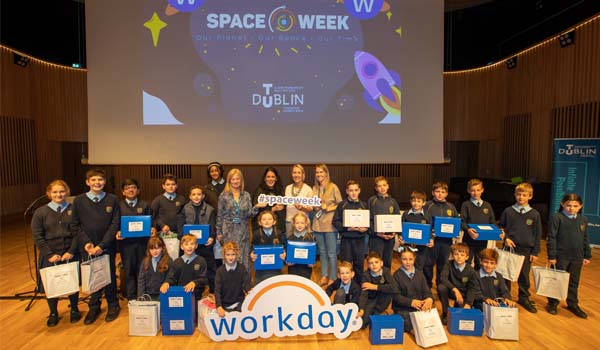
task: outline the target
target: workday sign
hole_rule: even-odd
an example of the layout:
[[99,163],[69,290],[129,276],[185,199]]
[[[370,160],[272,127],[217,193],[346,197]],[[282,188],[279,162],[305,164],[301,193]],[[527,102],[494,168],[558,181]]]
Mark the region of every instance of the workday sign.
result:
[[215,341],[243,339],[268,338],[273,335],[280,337],[302,335],[309,335],[317,333],[332,333],[339,339],[348,337],[351,333],[360,329],[362,325],[362,318],[357,318],[358,308],[357,304],[332,305],[328,296],[317,284],[302,277],[291,275],[280,275],[268,279],[255,286],[245,299],[243,303],[241,312],[228,312],[225,317],[221,318],[215,313],[210,313],[204,321],[210,338]]

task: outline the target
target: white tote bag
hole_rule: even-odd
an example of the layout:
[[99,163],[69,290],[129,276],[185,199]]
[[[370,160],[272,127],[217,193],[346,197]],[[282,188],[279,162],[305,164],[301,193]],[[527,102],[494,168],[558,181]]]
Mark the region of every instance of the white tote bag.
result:
[[213,296],[209,294],[209,295],[205,297],[198,301],[198,328],[203,335],[209,336],[209,333],[206,324],[209,314],[217,313],[215,301]]
[[411,322],[413,326],[416,344],[422,347],[429,347],[449,342],[437,310],[434,308],[426,312],[423,311],[411,312],[410,315]]
[[145,296],[135,300],[130,300],[128,303],[129,319],[129,336],[156,336],[160,328],[160,302],[151,300],[150,296]]
[[568,287],[570,274],[568,272],[552,268],[537,266],[533,266],[532,268],[536,293],[538,295],[544,296],[556,299],[563,300],[567,298],[568,294]]
[[168,235],[170,234],[163,236],[163,240],[165,244],[165,246],[169,255],[173,261],[177,259],[179,257],[180,245],[180,241],[177,237],[176,235]]
[[47,298],[55,298],[73,294],[79,291],[79,261],[55,265],[40,269],[39,273],[44,287],[45,294]]
[[496,250],[498,253],[498,258],[496,270],[497,271],[502,274],[503,278],[513,281],[517,281],[523,264],[524,262],[525,256],[514,253],[514,249],[510,247],[510,251],[505,250],[496,248]]
[[486,304],[483,304],[484,318],[484,331],[488,337],[492,339],[509,340],[519,340],[519,331],[518,308],[514,307],[497,307]]
[[110,265],[109,261],[110,257],[107,253],[84,262],[81,265],[81,291],[84,293],[93,293],[101,289],[111,283]]

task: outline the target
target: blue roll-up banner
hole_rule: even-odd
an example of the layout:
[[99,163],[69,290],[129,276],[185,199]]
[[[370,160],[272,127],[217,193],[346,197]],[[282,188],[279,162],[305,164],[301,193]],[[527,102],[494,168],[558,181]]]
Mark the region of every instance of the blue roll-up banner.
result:
[[550,216],[559,210],[562,197],[566,194],[573,193],[579,194],[583,200],[583,213],[588,219],[588,233],[591,244],[600,245],[600,153],[600,139],[554,139],[553,146],[553,179],[551,193]]

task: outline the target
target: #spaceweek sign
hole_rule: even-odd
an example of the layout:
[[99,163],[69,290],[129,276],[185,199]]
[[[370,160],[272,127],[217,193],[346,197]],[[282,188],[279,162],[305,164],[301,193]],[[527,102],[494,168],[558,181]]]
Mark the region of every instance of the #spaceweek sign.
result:
[[358,306],[352,303],[344,305],[338,304],[332,305],[329,298],[323,289],[313,282],[302,277],[293,275],[280,275],[268,279],[256,285],[246,297],[243,303],[241,312],[229,312],[222,318],[215,313],[209,314],[204,321],[209,337],[215,341],[235,340],[239,338],[247,339],[268,338],[273,335],[280,337],[303,335],[310,335],[318,333],[331,334],[340,339],[348,337],[351,333],[360,329],[362,325],[362,318],[357,318]]

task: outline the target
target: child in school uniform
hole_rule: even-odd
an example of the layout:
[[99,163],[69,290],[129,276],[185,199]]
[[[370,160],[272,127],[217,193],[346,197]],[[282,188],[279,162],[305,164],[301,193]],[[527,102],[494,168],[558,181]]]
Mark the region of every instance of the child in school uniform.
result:
[[[569,281],[567,301],[567,308],[578,317],[586,319],[588,315],[579,307],[578,292],[578,287],[582,266],[589,265],[591,258],[591,250],[587,230],[588,222],[586,217],[581,214],[583,203],[579,195],[572,193],[564,196],[561,201],[561,211],[553,215],[548,226],[547,248],[548,254],[548,262],[555,265],[558,270],[563,270],[569,272]],[[553,315],[557,314],[558,299],[548,298],[547,311]]]
[[[448,186],[446,182],[439,181],[432,185],[432,200],[426,203],[424,207],[425,216],[427,221],[433,224],[433,219],[435,216],[442,217],[459,217],[458,212],[453,204],[446,201],[448,194]],[[440,286],[440,275],[451,254],[451,246],[453,242],[453,238],[439,237],[435,237],[434,242],[433,249],[429,260],[424,267],[424,272],[426,276],[433,276],[433,267],[435,264],[436,270],[436,285]],[[428,285],[432,285],[432,281],[428,281]]]
[[[137,285],[138,275],[142,261],[146,253],[148,237],[140,237],[122,238],[120,229],[116,235],[118,250],[120,254],[125,273],[125,288],[126,295],[129,300],[135,300],[138,295],[137,290]],[[127,216],[150,215],[150,207],[148,203],[138,198],[139,194],[139,188],[138,183],[135,179],[127,178],[121,183],[121,188],[124,199],[119,202],[120,208],[121,216]],[[152,227],[151,231],[153,235],[157,231]]]
[[180,240],[183,233],[178,231],[178,218],[182,213],[183,207],[186,203],[185,197],[177,193],[176,193],[178,185],[176,176],[168,173],[163,175],[162,186],[164,193],[154,198],[151,205],[153,225],[162,236],[170,232],[177,233]]
[[[341,235],[340,252],[340,260],[352,262],[354,271],[360,271],[364,270],[364,239],[369,227],[345,227],[343,223],[344,214],[344,210],[366,210],[368,205],[359,199],[360,191],[360,186],[355,180],[349,180],[346,184],[346,193],[348,197],[338,204],[332,222],[337,231]],[[359,286],[362,281],[362,274],[358,274],[354,277]]]
[[101,312],[101,297],[104,292],[108,305],[108,310],[105,318],[105,322],[111,322],[118,317],[120,310],[117,295],[115,268],[115,260],[116,248],[115,239],[120,223],[120,212],[119,199],[114,195],[103,191],[106,183],[106,173],[100,169],[91,169],[86,172],[86,183],[90,190],[77,196],[73,203],[73,224],[78,233],[79,247],[84,261],[93,257],[105,254],[109,254],[111,280],[110,284],[92,294],[89,303],[89,311],[84,320],[84,324],[89,325],[95,322]]
[[469,257],[468,264],[471,264],[474,260],[474,269],[478,272],[481,266],[480,259],[480,252],[487,247],[487,240],[477,240],[478,234],[475,229],[469,227],[468,224],[496,224],[493,208],[489,202],[482,200],[481,196],[484,191],[483,182],[478,179],[472,179],[468,181],[467,190],[471,197],[469,200],[463,202],[461,206],[462,228],[464,233],[463,238],[463,242],[469,246],[471,252]]
[[[217,213],[218,207],[218,197],[223,191],[225,186],[224,169],[222,165],[218,162],[211,162],[207,167],[208,183],[204,187],[205,201],[215,209],[215,213]],[[215,258],[215,264],[217,268],[222,265],[222,249],[219,240],[215,239],[213,246],[213,254]]]
[[[360,298],[362,291],[362,287],[358,284],[354,278],[355,273],[353,270],[353,264],[346,261],[341,261],[338,265],[337,279],[326,288],[326,294],[331,297],[333,294],[333,304],[340,304],[353,303],[359,306]],[[356,318],[362,317],[364,311],[360,310]]]
[[374,231],[374,224],[375,216],[381,214],[389,215],[390,214],[399,214],[399,206],[396,200],[388,194],[389,184],[386,178],[382,176],[375,177],[375,188],[376,194],[370,197],[367,202],[370,213],[371,224],[369,230],[369,252],[376,252],[382,257],[385,267],[391,269],[393,253],[393,248],[395,244],[395,238],[397,233],[391,232],[382,233]]
[[455,300],[454,307],[470,309],[476,299],[481,299],[481,292],[479,282],[478,274],[467,262],[469,255],[469,247],[463,243],[457,243],[451,246],[452,260],[447,261],[442,270],[440,283],[437,284],[438,295],[442,305],[442,315],[441,319],[444,326],[447,322],[447,315],[449,304],[449,299]]
[[[70,192],[68,185],[62,180],[54,180],[47,186],[46,193],[51,202],[35,210],[31,223],[31,228],[34,242],[39,250],[39,268],[45,268],[57,264],[79,261],[78,244],[76,234],[72,228],[72,206],[65,200]],[[46,298],[50,312],[46,323],[48,327],[54,327],[59,323],[58,304],[59,298]],[[75,293],[68,296],[71,308],[70,315],[70,323],[76,323],[82,318],[78,308],[79,292]]]
[[394,273],[393,278],[398,293],[393,295],[392,308],[395,314],[401,315],[404,320],[404,331],[413,333],[413,328],[410,319],[410,313],[417,311],[429,311],[433,306],[433,297],[430,289],[427,284],[426,279],[422,271],[415,268],[416,253],[405,246],[400,255],[401,267]]
[[173,262],[167,252],[165,244],[161,237],[155,235],[148,239],[146,250],[146,255],[141,265],[138,276],[137,295],[138,298],[148,294],[153,300],[158,301],[160,294],[160,288],[166,279],[170,266]]
[[[530,272],[531,264],[537,260],[540,249],[540,243],[542,231],[541,218],[538,211],[530,207],[529,202],[533,196],[533,188],[531,184],[525,182],[515,186],[515,195],[516,203],[512,206],[505,209],[501,215],[499,225],[503,230],[505,235],[504,244],[505,246],[514,248],[515,253],[525,257],[518,279],[518,303],[531,313],[536,313],[537,309],[529,298],[530,294]],[[508,290],[511,291],[511,281],[506,280]]]
[[[432,236],[427,245],[416,245],[412,244],[408,247],[405,246],[404,249],[416,249],[416,255],[414,264],[417,270],[423,272],[429,289],[432,289],[433,271],[430,269],[425,269],[425,266],[433,266],[431,261],[433,254],[434,239]],[[402,221],[411,223],[426,224],[430,223],[425,216],[423,208],[426,201],[426,194],[421,191],[413,191],[410,196],[411,209],[405,211],[402,217]]]
[[174,261],[170,268],[164,283],[160,286],[160,293],[166,293],[171,285],[184,286],[184,290],[189,293],[194,292],[196,301],[200,300],[207,282],[206,274],[207,270],[206,262],[203,257],[196,254],[197,242],[197,237],[191,234],[186,234],[181,239],[181,247],[183,254]]
[[241,311],[241,306],[245,297],[251,288],[251,278],[248,269],[241,263],[237,261],[240,252],[239,248],[235,242],[228,242],[223,245],[224,264],[217,269],[215,281],[215,301],[218,313],[220,317],[224,317],[226,312],[237,311]]
[[[308,216],[303,212],[299,211],[292,217],[291,224],[291,233],[287,236],[287,241],[302,242],[316,242],[310,231],[310,226]],[[288,262],[288,273],[304,277],[310,280],[312,274],[313,264],[303,265],[305,264],[296,264]]]
[[210,225],[210,231],[208,241],[204,244],[199,245],[195,253],[204,258],[207,264],[207,275],[210,294],[214,292],[214,282],[216,270],[216,265],[214,255],[213,246],[215,241],[216,223],[216,212],[213,207],[206,202],[204,192],[201,186],[195,185],[190,188],[189,198],[189,202],[185,204],[182,211],[182,215],[179,215],[178,232],[183,235],[183,226],[186,224],[205,224]]
[[482,311],[483,307],[483,303],[494,306],[499,306],[501,303],[513,308],[517,304],[511,300],[510,293],[507,288],[503,277],[499,272],[495,271],[498,259],[498,252],[493,249],[486,248],[480,252],[481,263],[481,267],[478,272],[481,292],[481,298],[475,300],[474,306]]
[[368,269],[364,272],[361,286],[362,290],[359,304],[359,308],[362,312],[363,323],[362,328],[368,327],[370,320],[368,316],[382,314],[386,310],[392,300],[394,294],[398,293],[389,269],[385,267],[383,261],[377,252],[370,252],[367,257]]
[[[279,231],[276,225],[276,215],[270,211],[263,211],[258,214],[257,222],[259,226],[258,229],[253,232],[252,239],[252,251],[250,256],[252,263],[259,257],[254,251],[254,246],[267,245],[285,245],[285,237],[283,233]],[[281,274],[281,270],[260,270],[255,271],[254,280],[254,286],[270,277],[276,276]],[[282,254],[280,254],[280,258],[285,261],[285,246]]]

